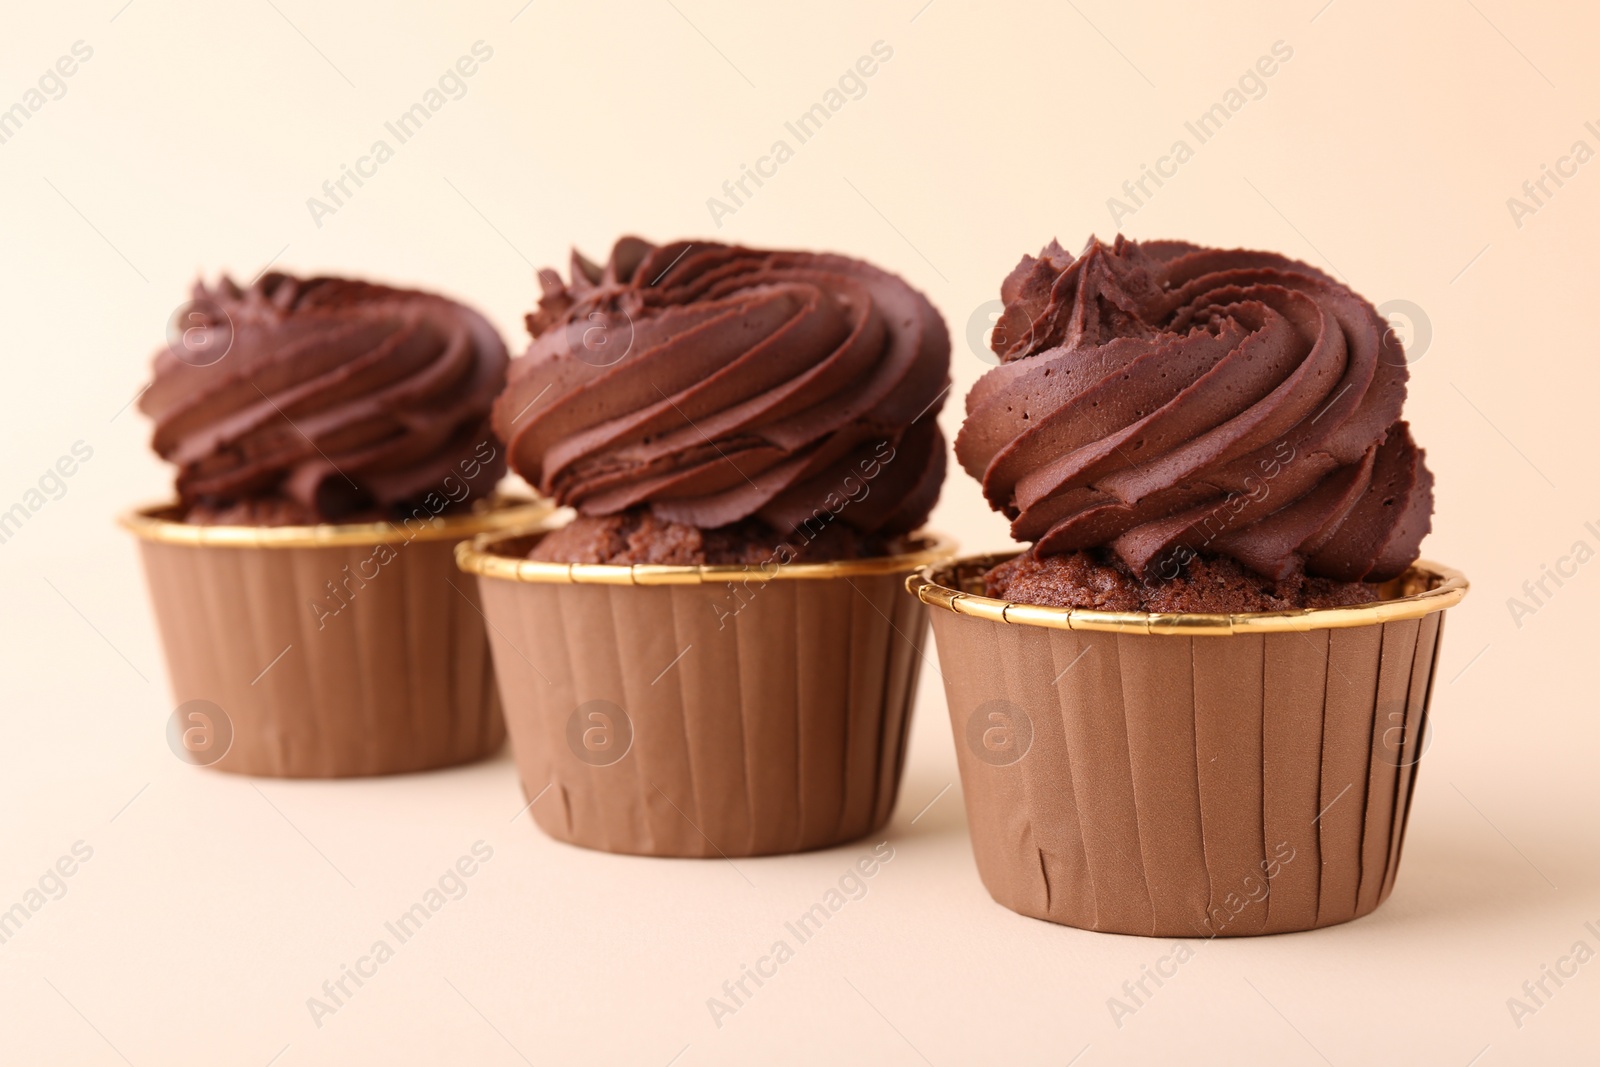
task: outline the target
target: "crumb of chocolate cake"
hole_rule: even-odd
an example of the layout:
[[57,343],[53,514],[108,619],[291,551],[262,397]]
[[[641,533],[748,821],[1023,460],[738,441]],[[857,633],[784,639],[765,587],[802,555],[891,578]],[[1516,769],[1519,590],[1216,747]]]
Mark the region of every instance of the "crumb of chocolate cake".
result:
[[1175,578],[1141,581],[1112,555],[1091,550],[1039,557],[1031,549],[984,573],[985,595],[1019,603],[1110,611],[1226,614],[1350,606],[1379,600],[1378,587],[1367,583],[1338,581],[1299,574],[1280,580],[1261,575],[1224,556],[1196,556]]
[[[183,511],[183,522],[194,525],[265,526],[288,526],[315,525],[327,522],[316,509],[289,498],[276,496],[264,496],[228,502],[198,501]],[[337,519],[340,523],[380,521],[381,516],[371,511]]]
[[370,506],[361,506],[331,515],[317,508],[285,496],[269,495],[229,501],[198,500],[182,510],[182,522],[193,525],[263,526],[271,527],[336,524],[341,525],[389,522],[400,523],[412,518],[452,517],[471,510],[471,502],[453,502],[439,511],[421,504],[396,506],[390,511]]
[[578,516],[572,522],[544,536],[529,553],[528,558],[545,562],[578,563],[759,566],[767,561],[812,563],[866,558],[890,554],[892,547],[884,538],[863,534],[838,522],[828,525],[813,539],[800,532],[782,534],[760,520],[750,519],[711,530],[661,519],[647,509],[634,509],[610,516]]

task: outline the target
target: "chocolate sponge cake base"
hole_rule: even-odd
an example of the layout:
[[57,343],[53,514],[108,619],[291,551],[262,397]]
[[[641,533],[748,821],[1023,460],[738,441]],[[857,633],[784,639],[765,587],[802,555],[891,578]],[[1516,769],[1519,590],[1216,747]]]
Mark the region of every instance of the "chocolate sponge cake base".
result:
[[1140,580],[1111,554],[1091,550],[1040,556],[1032,549],[984,573],[985,595],[1020,603],[1110,611],[1214,613],[1231,614],[1351,606],[1381,599],[1377,587],[1364,582],[1343,582],[1297,574],[1279,581],[1259,574],[1226,557],[1201,555],[1193,559],[1173,578]]
[[761,520],[752,519],[712,529],[663,520],[644,508],[607,516],[582,516],[545,536],[529,553],[529,559],[559,563],[701,565],[758,565],[770,561],[782,563],[810,563],[861,559],[893,554],[889,539],[861,533],[836,521],[818,530],[781,533]]
[[181,511],[179,520],[192,525],[263,526],[270,527],[363,524],[389,522],[395,523],[439,517],[455,517],[470,513],[482,497],[446,500],[434,493],[434,499],[420,499],[383,508],[368,504],[332,511],[306,505],[288,496],[271,494],[228,501],[198,500]]

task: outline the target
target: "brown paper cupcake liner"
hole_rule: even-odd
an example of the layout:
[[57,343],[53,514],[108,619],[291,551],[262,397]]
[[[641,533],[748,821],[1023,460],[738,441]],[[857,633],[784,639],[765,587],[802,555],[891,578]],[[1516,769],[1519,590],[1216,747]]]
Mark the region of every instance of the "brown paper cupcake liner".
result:
[[[280,777],[345,777],[418,771],[468,762],[492,753],[503,742],[504,730],[476,588],[457,574],[453,544],[482,531],[530,527],[551,509],[541,502],[495,501],[470,514],[390,523],[277,527],[203,526],[178,522],[172,505],[131,511],[120,522],[141,538],[141,553],[175,698],[186,722],[168,737],[181,759],[236,773]],[[172,740],[185,735],[190,702],[205,710],[200,749]]]
[[478,575],[512,745],[532,815],[544,832],[562,841],[605,851],[658,856],[730,858],[818,849],[860,838],[886,825],[896,798],[926,629],[924,612],[902,587],[905,574],[954,552],[932,535],[916,538],[916,550],[903,555],[847,562],[760,568],[549,564],[524,559],[536,536],[482,537],[457,549],[461,568]]
[[924,569],[906,584],[930,609],[951,716],[975,857],[984,884],[999,903],[1023,914],[1090,930],[1168,937],[1228,936],[1304,930],[1348,921],[1376,909],[1393,887],[1421,753],[1444,610],[1460,601],[1468,586],[1458,572],[1423,562],[1384,589],[1385,600],[1362,607],[1248,615],[1156,615],[1017,605],[976,595],[984,571],[1008,557],[994,555]]

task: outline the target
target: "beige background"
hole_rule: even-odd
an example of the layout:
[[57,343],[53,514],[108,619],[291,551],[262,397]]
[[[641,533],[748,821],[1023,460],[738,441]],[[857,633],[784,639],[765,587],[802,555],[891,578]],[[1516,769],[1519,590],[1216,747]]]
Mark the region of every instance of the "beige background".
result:
[[[672,2],[409,4],[107,0],[13,9],[0,36],[0,108],[16,102],[80,39],[94,54],[0,149],[6,253],[0,266],[6,345],[0,509],[17,501],[78,440],[94,455],[0,552],[8,721],[0,759],[0,907],[9,907],[80,839],[94,854],[0,952],[0,1063],[519,1063],[979,1063],[1573,1064],[1599,1060],[1600,962],[1589,962],[1519,1027],[1506,1002],[1581,939],[1600,952],[1600,893],[1593,561],[1518,628],[1506,601],[1581,539],[1600,549],[1593,410],[1599,384],[1592,317],[1600,162],[1590,162],[1518,221],[1506,201],[1582,141],[1600,150],[1596,17],[1574,5],[1483,0],[983,5],[953,0],[785,5]],[[162,740],[169,698],[132,545],[110,517],[168,486],[130,399],[196,271],[340,270],[436,288],[480,304],[520,350],[536,265],[563,263],[572,243],[600,257],[619,233],[846,250],[901,272],[928,293],[952,324],[957,399],[986,367],[967,345],[968,322],[1022,253],[1115,230],[1106,200],[1153,163],[1278,40],[1294,54],[1122,227],[1129,235],[1278,249],[1339,273],[1376,302],[1409,301],[1432,334],[1414,369],[1408,413],[1438,475],[1438,511],[1425,554],[1467,570],[1475,591],[1451,619],[1435,701],[1433,736],[1395,896],[1371,919],[1308,935],[1206,945],[1134,1015],[1115,1025],[1106,1001],[1171,945],[1051,927],[994,906],[977,881],[965,835],[942,692],[924,687],[889,866],[736,1015],[714,1026],[705,1004],[871,846],[739,864],[619,859],[554,845],[528,822],[508,760],[413,779],[323,784],[236,780],[180,765]],[[495,854],[456,900],[319,1029],[304,1002],[480,838]],[[305,204],[480,39],[494,57],[344,205],[316,226]],[[705,204],[881,39],[894,56],[718,230]],[[973,549],[1003,546],[1006,533],[966,476],[954,470],[934,521]]]

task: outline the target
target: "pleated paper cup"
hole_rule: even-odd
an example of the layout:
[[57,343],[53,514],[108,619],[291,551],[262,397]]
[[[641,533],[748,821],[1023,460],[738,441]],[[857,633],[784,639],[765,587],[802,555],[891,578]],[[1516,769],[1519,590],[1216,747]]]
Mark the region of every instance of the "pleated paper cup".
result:
[[470,762],[494,752],[505,737],[477,590],[457,574],[453,544],[483,531],[532,527],[551,509],[544,503],[496,500],[468,514],[387,523],[298,526],[211,526],[182,523],[173,505],[142,508],[121,516],[121,524],[139,537],[143,562],[178,709],[169,725],[169,742],[180,759],[225,771],[271,777],[330,778],[412,772]]
[[920,566],[953,556],[952,546],[932,535],[917,536],[906,554],[854,561],[758,567],[556,564],[525,559],[539,536],[488,536],[457,548],[461,569],[478,575],[511,742],[532,816],[545,833],[565,842],[610,852],[673,857],[740,857],[818,849],[858,839],[885,826],[895,804],[926,629],[922,608],[903,590],[904,577]]
[[983,572],[1010,557],[1002,554],[926,568],[906,582],[931,615],[956,743],[974,853],[981,878],[996,901],[1022,914],[1090,930],[1167,937],[1209,937],[1299,931],[1344,922],[1372,912],[1392,890],[1422,751],[1444,611],[1463,599],[1468,585],[1457,571],[1422,561],[1384,588],[1382,601],[1358,607],[1240,615],[1114,613],[1016,604],[981,596]]

